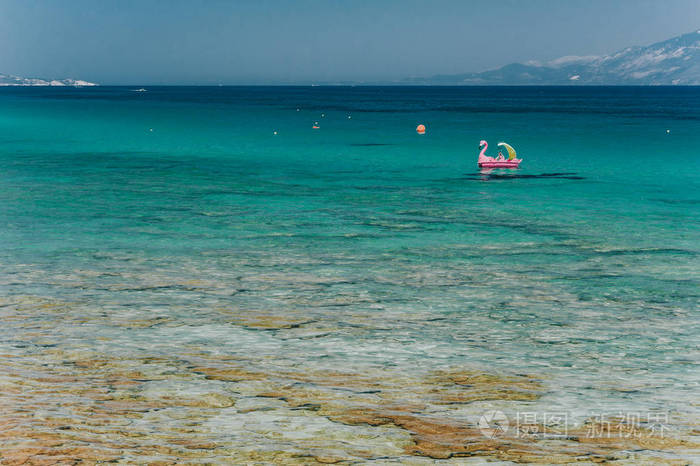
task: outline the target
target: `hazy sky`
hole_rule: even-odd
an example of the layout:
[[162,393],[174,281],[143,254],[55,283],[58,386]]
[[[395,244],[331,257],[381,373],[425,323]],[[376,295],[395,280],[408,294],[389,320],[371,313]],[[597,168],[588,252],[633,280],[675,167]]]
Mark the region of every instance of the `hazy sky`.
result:
[[108,84],[225,84],[397,79],[413,76],[480,71],[516,61],[546,60],[565,55],[592,55],[605,54],[630,45],[645,45],[700,28],[700,0],[348,0],[137,0],[0,0],[0,72],[30,77],[62,78],[73,77]]

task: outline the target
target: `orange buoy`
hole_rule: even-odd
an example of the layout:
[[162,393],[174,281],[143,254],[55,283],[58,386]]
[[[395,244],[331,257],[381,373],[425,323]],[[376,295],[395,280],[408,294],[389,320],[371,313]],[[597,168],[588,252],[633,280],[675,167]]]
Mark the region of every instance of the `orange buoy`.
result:
[[420,134],[425,134],[426,129],[424,125],[423,124],[419,124],[416,129],[417,133]]

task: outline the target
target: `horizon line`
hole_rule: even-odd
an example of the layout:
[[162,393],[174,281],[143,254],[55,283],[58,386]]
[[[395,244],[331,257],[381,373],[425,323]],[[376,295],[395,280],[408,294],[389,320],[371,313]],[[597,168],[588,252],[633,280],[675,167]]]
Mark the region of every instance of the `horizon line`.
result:
[[0,84],[0,88],[40,88],[65,89],[109,87],[141,87],[145,86],[152,87],[398,87],[442,87],[446,88],[487,87],[564,87],[568,88],[585,87],[623,87],[650,88],[669,87],[673,88],[684,87],[700,87],[700,84],[591,84],[587,83],[557,84],[472,84],[410,84],[390,83],[336,84],[331,83],[317,84],[233,84],[111,84],[93,83],[92,85],[26,85]]

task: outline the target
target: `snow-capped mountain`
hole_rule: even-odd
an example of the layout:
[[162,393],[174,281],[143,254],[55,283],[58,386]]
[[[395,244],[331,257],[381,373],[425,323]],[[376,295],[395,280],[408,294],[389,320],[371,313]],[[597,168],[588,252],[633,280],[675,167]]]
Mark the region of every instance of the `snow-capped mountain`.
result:
[[25,78],[16,76],[0,74],[0,86],[72,86],[76,87],[89,86],[97,86],[98,84],[81,80],[70,79],[54,80],[47,80],[36,78]]
[[529,85],[599,84],[604,85],[700,85],[700,30],[644,47],[637,46],[628,48],[606,56],[589,56],[585,57],[567,56],[545,63],[533,62],[510,64],[494,70],[456,75],[440,75],[422,79],[410,79],[413,84],[451,84],[476,85],[480,84]]

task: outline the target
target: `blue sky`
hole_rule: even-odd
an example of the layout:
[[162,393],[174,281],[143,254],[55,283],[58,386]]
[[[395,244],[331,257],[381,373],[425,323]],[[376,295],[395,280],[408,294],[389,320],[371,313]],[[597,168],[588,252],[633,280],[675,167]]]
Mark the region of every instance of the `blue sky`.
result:
[[516,61],[547,60],[564,55],[602,55],[630,45],[645,45],[700,28],[700,0],[489,0],[403,0],[250,0],[232,1],[207,0],[0,0],[0,72],[25,76],[53,78],[73,77],[108,84],[233,84],[300,83],[343,80],[391,80],[405,77],[480,71]]

